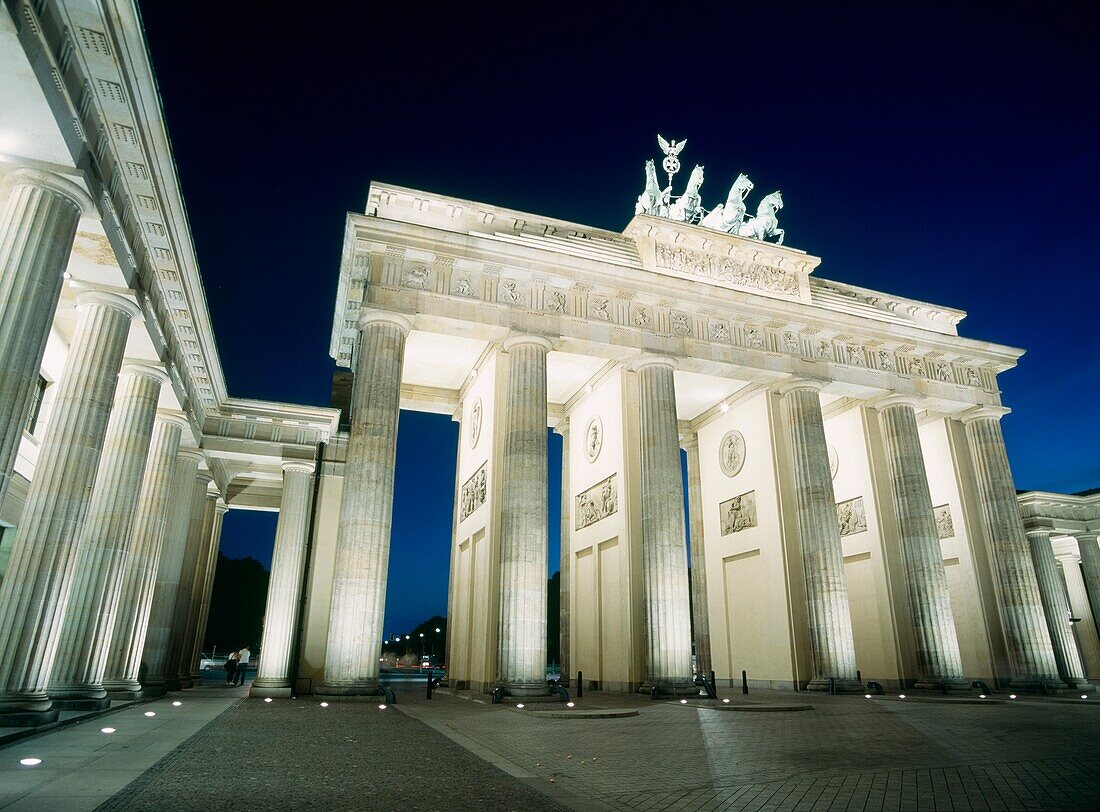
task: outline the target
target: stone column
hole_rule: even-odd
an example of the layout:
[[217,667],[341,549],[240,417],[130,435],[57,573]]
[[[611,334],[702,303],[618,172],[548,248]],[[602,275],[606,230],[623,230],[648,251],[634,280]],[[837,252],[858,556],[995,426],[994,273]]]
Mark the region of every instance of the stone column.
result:
[[217,494],[208,494],[206,499],[213,500],[214,517],[209,539],[208,558],[204,574],[199,602],[199,612],[193,647],[191,680],[194,687],[202,684],[202,674],[199,665],[208,623],[213,584],[215,579],[220,547],[220,539],[224,518],[229,509]]
[[171,676],[174,684],[176,673],[175,662],[169,659],[177,595],[192,521],[201,523],[202,507],[210,477],[197,469],[204,458],[201,452],[193,449],[184,449],[179,452],[173,477],[171,502],[158,564],[142,657],[145,673],[140,684],[145,696],[159,696],[168,692],[167,662],[173,662]]
[[84,529],[80,543],[73,591],[68,602],[63,629],[48,692],[59,707],[91,709],[110,705],[102,684],[111,635],[131,541],[131,531],[140,488],[147,461],[161,386],[169,380],[163,371],[149,366],[129,365],[122,368]]
[[1097,628],[1089,602],[1088,594],[1081,569],[1081,559],[1078,553],[1066,552],[1056,556],[1056,561],[1060,567],[1065,584],[1070,610],[1079,620],[1074,626],[1074,634],[1085,670],[1086,677],[1090,677],[1095,681],[1100,673],[1100,638],[1097,634]]
[[155,422],[149,452],[130,535],[130,546],[109,642],[102,684],[112,699],[136,699],[142,696],[139,674],[161,550],[164,538],[181,435],[187,424],[182,418],[159,414]]
[[698,436],[695,432],[684,437],[682,444],[687,456],[688,492],[688,503],[690,527],[691,569],[691,594],[693,611],[696,666],[697,673],[708,678],[713,667],[711,651],[704,532],[704,524],[701,491],[701,475]]
[[973,461],[984,525],[997,576],[1001,616],[1014,675],[1012,685],[1027,688],[1044,684],[1052,688],[1064,687],[1060,681],[1043,607],[1024,529],[999,421],[1002,411],[980,409],[963,418]]
[[893,395],[878,405],[905,570],[909,612],[914,634],[919,672],[916,688],[968,690],[970,685],[965,679],[946,575],[929,488],[913,401]]
[[514,335],[505,340],[503,347],[508,359],[507,393],[504,417],[504,447],[501,501],[501,631],[499,653],[499,683],[511,696],[529,696],[549,693],[546,678],[546,631],[548,528],[547,391],[546,358],[552,346],[549,340],[540,336]]
[[555,430],[562,438],[560,538],[559,611],[559,629],[561,672],[560,684],[567,687],[571,681],[570,632],[570,571],[572,556],[570,547],[571,521],[570,515],[572,504],[570,477],[570,452],[569,419],[565,418],[558,425]]
[[52,414],[40,450],[38,462],[0,592],[0,723],[38,724],[57,717],[46,692],[60,638],[62,621],[74,578],[77,547],[96,473],[131,320],[138,312],[136,306],[118,295],[88,291],[78,297],[78,318]]
[[403,356],[410,323],[400,315],[371,310],[360,317],[360,343],[354,386],[352,412],[336,551],[324,680],[316,692],[328,694],[369,695],[377,693],[390,539]]
[[5,198],[0,216],[0,505],[4,499],[12,473],[29,406],[39,371],[52,319],[58,303],[65,269],[69,259],[80,216],[95,209],[86,192],[72,182],[52,173],[23,168],[8,173],[0,183],[0,197]]
[[639,420],[642,527],[642,569],[645,605],[646,661],[644,690],[655,689],[661,694],[696,693],[692,678],[690,612],[682,476],[673,365],[669,358],[646,356],[634,362],[632,368],[637,376],[640,411]]
[[795,380],[780,386],[789,430],[800,547],[802,552],[807,594],[807,605],[814,675],[808,686],[810,690],[828,690],[830,678],[834,680],[837,691],[853,692],[862,689],[858,681],[854,642],[836,504],[829,464],[819,392],[823,385],[819,381]]
[[1039,590],[1059,675],[1064,683],[1077,689],[1089,687],[1082,659],[1070,620],[1071,615],[1065,586],[1054,557],[1049,530],[1028,530],[1026,534],[1035,571]]
[[292,695],[294,674],[290,673],[295,633],[297,628],[311,516],[314,463],[296,461],[283,463],[283,486],[268,589],[259,667],[250,691],[252,697],[288,697]]
[[[181,688],[186,689],[193,687],[194,681],[193,673],[198,667],[196,641],[202,608],[203,595],[206,583],[207,568],[211,557],[211,546],[216,519],[216,507],[221,497],[216,491],[205,495],[201,522],[198,526],[197,551],[193,573],[188,580],[190,585],[185,596],[183,592],[185,580],[181,572],[180,594],[187,606],[184,615],[175,619],[176,628],[181,630],[177,679]],[[196,529],[193,523],[191,530]]]
[[1098,534],[1093,532],[1075,534],[1081,560],[1081,568],[1089,603],[1096,626],[1097,631],[1100,632],[1100,545],[1098,545]]

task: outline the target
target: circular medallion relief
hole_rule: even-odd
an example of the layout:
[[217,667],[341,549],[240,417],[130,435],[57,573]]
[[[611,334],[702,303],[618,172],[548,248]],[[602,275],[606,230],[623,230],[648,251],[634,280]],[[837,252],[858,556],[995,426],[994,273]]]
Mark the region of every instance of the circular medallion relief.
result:
[[603,434],[603,428],[601,418],[597,415],[591,418],[586,426],[584,438],[584,447],[586,459],[590,462],[594,462],[597,458],[602,448]]
[[738,431],[732,430],[723,437],[719,447],[719,460],[721,468],[724,474],[731,477],[739,473],[744,464],[746,450],[743,435]]
[[831,477],[835,480],[839,467],[839,459],[837,451],[832,445],[828,445],[827,447]]
[[480,398],[475,401],[471,410],[469,439],[471,448],[475,448],[479,440],[482,424],[483,408],[481,399]]

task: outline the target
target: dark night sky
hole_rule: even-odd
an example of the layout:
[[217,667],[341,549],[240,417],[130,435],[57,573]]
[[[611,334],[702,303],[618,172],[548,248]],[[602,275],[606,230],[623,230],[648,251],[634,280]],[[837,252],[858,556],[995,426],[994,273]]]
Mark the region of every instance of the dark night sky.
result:
[[[327,405],[333,364],[327,353],[345,211],[361,211],[372,178],[619,231],[631,217],[646,158],[659,158],[654,133],[689,140],[684,162],[705,164],[704,203],[713,206],[739,171],[750,174],[759,193],[781,188],[787,243],[822,257],[820,276],[967,310],[961,334],[1028,349],[1018,369],[1002,376],[1005,403],[1015,410],[1003,423],[1018,487],[1073,491],[1100,485],[1096,262],[1100,254],[1097,3],[998,4],[995,11],[896,7],[823,4],[796,10],[771,3],[731,5],[726,17],[706,17],[703,4],[583,8],[513,4],[505,12],[478,16],[465,3],[433,11],[431,4],[214,4],[159,0],[141,4],[229,391],[240,396]],[[403,413],[386,628],[392,632],[445,609],[455,432],[449,419]],[[222,538],[225,553],[269,558],[275,516],[230,511]]]

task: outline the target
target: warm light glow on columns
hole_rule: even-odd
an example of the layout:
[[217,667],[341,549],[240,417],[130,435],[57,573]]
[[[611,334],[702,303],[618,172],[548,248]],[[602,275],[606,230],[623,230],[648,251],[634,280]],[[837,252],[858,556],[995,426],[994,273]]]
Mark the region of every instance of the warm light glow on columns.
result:
[[888,465],[894,506],[898,521],[899,539],[904,563],[909,612],[914,635],[919,672],[916,687],[968,690],[970,686],[964,676],[960,649],[953,615],[947,578],[928,483],[913,400],[897,396],[891,396],[877,404]]
[[38,715],[51,710],[46,691],[62,629],[62,621],[74,579],[77,547],[95,478],[130,325],[138,311],[135,305],[119,295],[88,291],[78,297],[78,318],[58,392],[0,592],[0,718],[33,723]]
[[1100,631],[1100,546],[1097,532],[1087,532],[1074,535],[1078,545],[1081,562],[1081,569],[1090,608],[1098,631]]
[[508,362],[504,419],[504,453],[502,463],[500,524],[501,568],[499,681],[509,695],[521,696],[547,693],[546,668],[546,628],[548,525],[547,393],[546,360],[552,343],[542,336],[516,335],[505,340],[503,346]]
[[377,693],[390,540],[401,379],[406,339],[412,324],[400,315],[371,310],[360,316],[360,337],[334,570],[324,682],[317,688],[320,693],[362,695]]
[[813,658],[813,678],[808,685],[811,690],[829,690],[829,679],[835,679],[837,691],[859,691],[852,626],[835,498],[829,464],[819,392],[823,383],[810,380],[794,380],[779,387],[790,435],[791,456],[799,538],[805,574],[810,641]]
[[[181,635],[178,654],[177,679],[180,687],[185,689],[193,686],[192,672],[197,668],[197,651],[196,639],[201,611],[201,603],[206,581],[207,567],[211,552],[210,548],[217,519],[216,508],[221,496],[217,491],[208,491],[204,499],[201,524],[192,524],[191,531],[198,530],[197,549],[193,570],[186,582],[181,572],[180,599],[176,606],[179,612],[181,602],[185,604],[185,610],[174,618],[175,634]],[[201,673],[198,680],[201,684]],[[171,668],[170,662],[166,668]]]
[[306,557],[306,546],[311,517],[311,504],[314,466],[312,462],[283,462],[283,483],[278,522],[276,530],[264,621],[260,661],[249,695],[260,697],[291,696],[294,676],[290,672],[294,636],[297,626]]
[[647,356],[634,362],[631,368],[636,373],[638,387],[642,525],[642,572],[644,585],[646,646],[645,688],[656,687],[660,693],[695,692],[692,682],[690,612],[682,478],[674,380],[673,361],[665,357]]
[[559,422],[554,431],[562,437],[561,489],[559,577],[559,647],[561,667],[559,683],[564,686],[570,685],[572,661],[570,654],[570,566],[572,555],[570,542],[572,501],[570,481],[570,440],[569,436],[570,422],[568,416]]
[[228,511],[228,506],[221,500],[220,493],[207,493],[204,511],[205,561],[200,560],[201,567],[196,576],[196,582],[193,589],[191,631],[190,638],[190,654],[185,653],[185,667],[190,668],[190,678],[193,686],[202,684],[202,673],[199,666],[209,612],[212,590],[220,544],[220,537],[224,516]]
[[141,365],[127,365],[121,371],[78,555],[74,587],[68,603],[58,652],[48,690],[51,699],[64,701],[66,707],[82,707],[108,702],[102,680],[131,540],[131,532],[138,496],[148,457],[155,416],[161,388],[169,380],[163,370]]
[[713,666],[711,657],[704,532],[698,435],[693,432],[682,439],[682,446],[686,452],[687,462],[688,502],[690,529],[691,572],[691,593],[693,611],[696,663],[697,672],[708,678]]
[[1012,686],[1025,687],[1044,683],[1050,687],[1062,687],[1022,520],[999,421],[1005,410],[981,408],[963,417],[975,473],[984,526],[999,586],[998,592],[1002,623],[1014,675]]
[[[143,651],[142,660],[146,666],[146,672],[141,684],[145,696],[160,696],[167,691],[166,668],[180,574],[182,568],[190,525],[195,515],[201,521],[202,507],[210,477],[198,469],[204,458],[200,451],[193,449],[182,449],[178,455],[171,488],[171,502],[159,561],[155,570],[155,583]],[[171,674],[175,677],[175,664]]]
[[1066,587],[1054,557],[1049,530],[1026,530],[1027,538],[1059,675],[1063,681],[1072,688],[1081,689],[1089,686],[1082,659],[1069,619],[1071,615]]
[[52,319],[58,303],[65,269],[69,259],[80,217],[95,211],[92,202],[84,191],[74,183],[54,173],[23,168],[7,173],[0,184],[0,197],[3,201],[3,210],[0,214],[0,405],[0,505],[4,499],[14,466],[31,397],[36,384]]
[[185,420],[176,416],[161,414],[155,420],[149,452],[131,531],[128,556],[108,646],[105,669],[102,683],[112,699],[135,699],[141,696],[142,690],[138,678],[156,579],[156,575],[172,494],[172,485],[182,432],[188,428]]

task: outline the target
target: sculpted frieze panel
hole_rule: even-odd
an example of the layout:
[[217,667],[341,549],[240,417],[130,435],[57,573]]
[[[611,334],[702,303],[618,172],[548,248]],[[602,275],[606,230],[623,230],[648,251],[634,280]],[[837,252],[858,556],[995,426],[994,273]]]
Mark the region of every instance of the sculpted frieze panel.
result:
[[481,467],[462,485],[460,496],[460,512],[461,520],[464,520],[485,503],[487,490],[486,464],[484,462]]
[[944,504],[933,508],[937,529],[937,534],[939,539],[947,539],[956,537],[951,513],[950,509],[950,505]]
[[616,513],[617,507],[616,474],[612,475],[577,495],[575,499],[575,529],[580,530]]
[[867,531],[868,529],[863,497],[856,498],[837,503],[838,520],[841,537]]
[[712,280],[718,280],[737,287],[797,298],[799,294],[799,284],[797,275],[791,272],[743,259],[735,259],[658,243],[655,246],[657,267],[671,270],[684,274]]
[[720,518],[723,536],[729,535],[745,529],[757,526],[757,517],[755,497],[755,491],[750,491],[720,503]]

